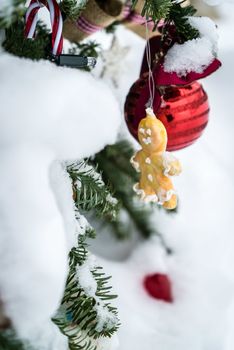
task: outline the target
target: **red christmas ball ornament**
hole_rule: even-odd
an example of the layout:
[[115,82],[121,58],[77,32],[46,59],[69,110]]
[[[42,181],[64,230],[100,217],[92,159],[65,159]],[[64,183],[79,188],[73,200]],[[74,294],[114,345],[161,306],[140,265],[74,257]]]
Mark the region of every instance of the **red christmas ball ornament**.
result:
[[[138,141],[138,126],[140,122],[145,116],[145,110],[149,105],[149,100],[155,114],[163,123],[167,131],[168,139],[167,150],[172,151],[184,148],[195,142],[202,134],[208,122],[209,110],[208,97],[202,86],[197,80],[208,76],[214,72],[221,66],[221,62],[216,58],[200,73],[193,71],[182,77],[175,72],[167,72],[164,68],[163,59],[159,53],[166,53],[169,47],[166,40],[161,42],[161,37],[157,36],[150,39],[149,44],[150,45],[152,78],[155,89],[154,94],[153,101],[150,101],[151,93],[149,87],[149,71],[147,55],[147,49],[144,54],[140,78],[132,85],[126,98],[124,109],[125,109],[125,119],[130,132]],[[172,34],[172,45],[175,40]],[[158,54],[158,60],[154,59]]]
[[[209,112],[209,105],[207,95],[202,86],[199,82],[195,81],[185,86],[169,86],[164,88],[164,91],[161,98],[157,89],[153,104],[153,109],[156,115],[163,123],[167,131],[168,138],[167,151],[173,151],[185,148],[195,142],[202,134],[208,122]],[[145,74],[134,83],[130,90],[125,103],[125,117],[129,130],[133,136],[137,139],[139,121],[145,117],[145,110],[149,95],[148,78],[146,74]]]
[[150,296],[156,299],[162,300],[166,302],[173,302],[172,292],[171,287],[171,283],[167,275],[159,273],[155,273],[145,276],[143,283],[145,289]]
[[188,85],[181,87],[169,87],[165,88],[165,92],[163,93],[161,106],[157,111],[157,116],[163,123],[167,131],[168,138],[167,151],[173,151],[182,149],[194,143],[202,134],[208,122],[209,112],[209,104],[207,95],[202,86],[199,82],[196,81]]

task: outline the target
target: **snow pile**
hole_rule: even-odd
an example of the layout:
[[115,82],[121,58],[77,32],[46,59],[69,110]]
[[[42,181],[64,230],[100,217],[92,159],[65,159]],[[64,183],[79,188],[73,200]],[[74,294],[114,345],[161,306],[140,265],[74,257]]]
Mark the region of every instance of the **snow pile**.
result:
[[0,58],[1,70],[1,125],[4,124],[4,131],[2,127],[1,142],[8,143],[23,143],[39,144],[49,148],[54,154],[55,158],[66,159],[82,158],[94,153],[103,148],[106,144],[114,142],[119,124],[120,114],[118,105],[109,89],[101,82],[96,80],[88,73],[66,68],[59,68],[47,61],[35,62],[29,60],[16,58],[4,53]]
[[201,37],[187,41],[183,44],[179,44],[175,43],[168,51],[165,58],[164,64],[164,68],[166,72],[176,72],[178,75],[183,76],[191,72],[202,73],[212,62],[215,58],[217,53],[217,46],[218,36],[216,27],[214,22],[210,19],[206,17],[189,17],[188,19],[190,24],[199,31]]
[[[66,174],[64,168],[54,159],[78,159],[93,154],[106,145],[115,141],[120,120],[120,114],[118,104],[108,88],[87,73],[66,68],[59,68],[48,62],[35,62],[19,58],[3,53],[0,57],[0,94],[1,98],[0,131],[0,141],[1,145],[0,158],[1,167],[0,180],[2,185],[0,189],[0,258],[0,293],[7,315],[12,321],[19,336],[28,339],[34,334],[33,330],[38,329],[38,338],[42,339],[53,333],[43,327],[58,308],[63,293],[67,272],[67,254],[74,241],[73,232],[79,226],[75,223],[70,180]],[[61,333],[61,344],[64,344]],[[47,349],[53,350],[52,346]]]

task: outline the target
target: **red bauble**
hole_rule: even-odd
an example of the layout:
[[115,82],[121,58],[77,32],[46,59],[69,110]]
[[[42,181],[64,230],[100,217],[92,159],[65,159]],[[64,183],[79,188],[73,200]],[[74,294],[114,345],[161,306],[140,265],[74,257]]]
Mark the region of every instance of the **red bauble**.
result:
[[173,300],[171,288],[171,283],[167,275],[158,273],[157,273],[145,276],[144,281],[144,286],[147,292],[151,297],[168,302],[172,302]]
[[[185,76],[180,76],[175,72],[170,73],[165,71],[162,58],[156,64],[155,57],[163,47],[165,53],[169,47],[158,35],[150,39],[149,43],[151,50],[151,66],[155,88],[155,92],[152,107],[155,114],[162,121],[166,128],[168,135],[168,141],[167,150],[171,151],[181,149],[190,145],[200,137],[208,122],[209,111],[209,107],[207,95],[200,84],[197,80],[208,76],[215,71],[221,66],[221,62],[215,58],[210,64],[202,73],[190,72]],[[140,78],[132,85],[126,98],[125,107],[125,117],[127,125],[131,134],[138,140],[138,126],[140,122],[145,116],[145,110],[149,103],[150,96],[148,76],[149,72],[146,50],[145,52],[142,65]],[[172,34],[172,42],[176,39]]]
[[195,142],[202,134],[208,122],[209,110],[208,97],[201,84],[197,82],[194,82],[183,87],[170,87],[166,88],[163,97],[163,101],[160,107],[157,111],[157,116],[163,123],[167,131],[168,139],[167,150],[170,151],[178,150],[186,147]]
[[[153,109],[156,115],[163,123],[167,131],[168,139],[167,150],[170,151],[182,149],[194,143],[202,134],[208,122],[209,112],[209,108],[208,97],[201,84],[196,81],[182,87],[174,86],[164,88],[164,92],[162,96],[162,104],[157,89],[153,104]],[[134,83],[130,90],[125,103],[125,119],[131,133],[137,140],[138,127],[139,123],[145,116],[145,107],[148,100],[149,92],[147,75],[143,76]]]

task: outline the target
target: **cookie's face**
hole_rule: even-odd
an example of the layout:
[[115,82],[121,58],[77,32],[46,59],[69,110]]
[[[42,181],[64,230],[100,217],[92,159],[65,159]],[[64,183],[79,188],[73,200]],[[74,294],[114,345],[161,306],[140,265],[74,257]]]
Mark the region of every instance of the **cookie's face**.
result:
[[138,130],[138,137],[139,141],[142,146],[143,150],[148,154],[158,152],[164,152],[166,148],[167,142],[167,134],[166,130],[164,126],[156,117],[148,116],[146,118],[142,119],[139,125]]

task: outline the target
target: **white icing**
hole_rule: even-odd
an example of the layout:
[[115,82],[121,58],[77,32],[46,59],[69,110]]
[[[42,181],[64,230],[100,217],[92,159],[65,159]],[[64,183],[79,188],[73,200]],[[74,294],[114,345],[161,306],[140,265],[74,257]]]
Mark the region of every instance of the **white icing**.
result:
[[146,145],[151,144],[151,138],[149,137],[145,138],[143,138],[143,141]]
[[157,193],[159,200],[158,204],[163,205],[165,201],[166,202],[170,200],[173,194],[175,194],[175,191],[172,189],[171,189],[167,191],[163,190],[165,189],[160,189],[158,193]]
[[151,160],[148,156],[145,160],[145,163],[150,164],[151,164]]
[[152,133],[150,128],[149,127],[146,131],[146,134],[150,136],[151,136],[151,132]]
[[139,188],[139,183],[136,183],[133,187],[133,189],[137,195],[139,195],[141,198],[142,201],[145,197],[145,193],[144,190]]
[[153,178],[152,174],[148,174],[147,177],[150,182],[153,182]]
[[177,161],[177,159],[169,152],[163,152],[162,157],[163,161],[164,173],[165,176],[169,177],[169,175],[168,175],[171,169],[171,163]]
[[139,128],[139,132],[143,134],[145,134],[145,129],[143,128]]
[[135,155],[131,157],[130,162],[137,172],[140,172],[140,166],[138,162],[134,160],[135,156]]

